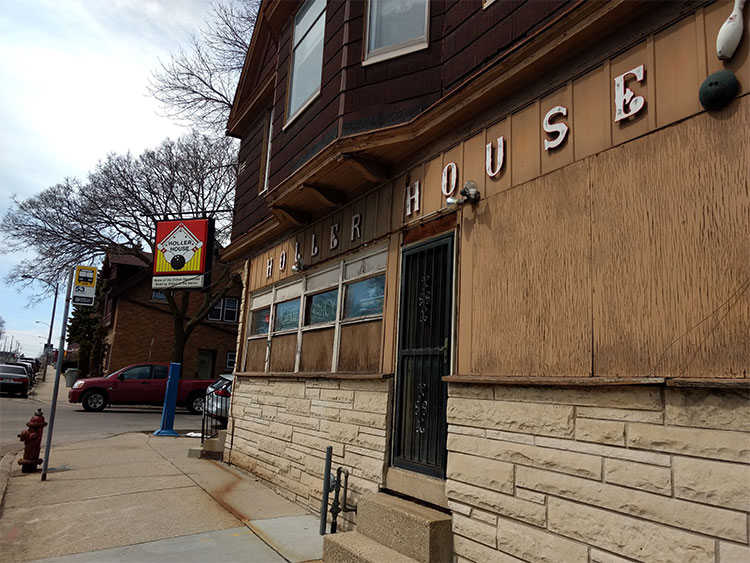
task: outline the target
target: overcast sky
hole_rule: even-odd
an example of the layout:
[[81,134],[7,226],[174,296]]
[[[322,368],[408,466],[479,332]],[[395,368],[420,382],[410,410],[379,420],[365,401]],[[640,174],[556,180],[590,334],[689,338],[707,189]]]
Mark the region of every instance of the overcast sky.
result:
[[[175,137],[186,131],[159,115],[159,104],[147,95],[147,86],[151,71],[181,45],[186,45],[191,32],[202,26],[210,8],[209,0],[0,0],[0,217],[7,211],[12,194],[26,198],[69,177],[84,178],[107,153],[131,151],[136,154],[168,137]],[[13,254],[0,254],[0,315],[5,321],[6,335],[21,343],[22,352],[29,356],[39,355],[48,335],[48,327],[36,321],[49,324],[52,309],[52,299],[28,307],[28,297],[3,281],[7,273],[23,257]],[[59,302],[52,341],[56,348],[60,337],[62,298]]]

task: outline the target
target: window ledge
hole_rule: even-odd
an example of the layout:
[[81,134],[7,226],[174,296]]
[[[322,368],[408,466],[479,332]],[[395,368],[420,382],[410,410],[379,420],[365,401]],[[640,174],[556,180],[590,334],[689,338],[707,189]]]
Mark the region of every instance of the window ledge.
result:
[[443,377],[443,381],[450,383],[465,383],[509,385],[576,387],[603,386],[640,385],[657,385],[664,384],[666,378],[660,377],[578,377],[556,376],[541,376],[525,375],[521,376],[495,375],[454,375]]
[[519,376],[497,375],[453,375],[444,377],[442,380],[448,383],[461,384],[521,385],[526,386],[580,387],[643,385],[664,385],[668,387],[694,387],[740,389],[750,389],[750,378],[699,378],[673,377],[617,377],[607,376],[585,377],[549,376],[537,376],[529,375]]
[[364,380],[373,380],[388,379],[393,377],[394,373],[363,373],[341,372],[336,373],[330,372],[236,372],[235,375],[239,377],[256,378],[275,378],[298,379],[341,379]]
[[366,57],[362,62],[362,66],[367,66],[415,52],[429,48],[429,42],[422,40],[417,43],[380,52]]
[[321,93],[322,84],[317,91],[306,100],[291,116],[287,117],[285,124],[282,127],[282,132],[286,131],[305,111],[311,105],[320,97]]

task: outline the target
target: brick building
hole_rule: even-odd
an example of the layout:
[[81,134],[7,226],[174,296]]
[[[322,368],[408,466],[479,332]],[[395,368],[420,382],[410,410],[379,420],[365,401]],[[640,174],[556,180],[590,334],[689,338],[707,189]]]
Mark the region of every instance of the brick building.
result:
[[[325,560],[367,560],[361,553],[381,554],[375,560],[396,560],[389,548],[420,561],[705,562],[750,561],[750,157],[750,38],[746,32],[730,60],[717,59],[717,33],[734,8],[732,2],[532,1],[469,0],[263,1],[228,125],[242,143],[232,242],[223,257],[241,265],[244,279],[238,358],[225,459],[253,472],[294,501],[316,512],[321,502],[325,450],[332,446],[334,466],[349,469],[351,499],[359,511],[345,513],[340,527],[356,531],[325,538]],[[708,111],[699,103],[699,88],[719,69],[737,79],[721,106]],[[412,523],[435,521],[428,531]]]
[[[173,336],[173,319],[163,294],[151,288],[151,267],[132,255],[109,254],[105,260],[101,275],[105,293],[104,306],[104,323],[108,330],[107,341],[109,347],[105,371],[109,373],[127,365],[140,362],[167,362],[171,360]],[[194,331],[187,341],[182,368],[183,377],[209,379],[215,378],[219,373],[230,372],[234,368],[239,302],[239,290],[224,299]],[[188,315],[196,311],[202,299],[202,293],[193,290],[190,296]]]

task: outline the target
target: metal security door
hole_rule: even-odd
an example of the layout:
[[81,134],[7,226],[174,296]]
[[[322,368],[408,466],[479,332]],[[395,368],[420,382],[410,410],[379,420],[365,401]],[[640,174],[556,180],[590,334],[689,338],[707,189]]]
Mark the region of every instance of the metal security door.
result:
[[447,425],[446,420],[447,385],[441,379],[449,374],[452,316],[453,234],[408,249],[403,252],[397,376],[396,383],[396,410],[393,465],[399,467],[438,477],[445,477]]

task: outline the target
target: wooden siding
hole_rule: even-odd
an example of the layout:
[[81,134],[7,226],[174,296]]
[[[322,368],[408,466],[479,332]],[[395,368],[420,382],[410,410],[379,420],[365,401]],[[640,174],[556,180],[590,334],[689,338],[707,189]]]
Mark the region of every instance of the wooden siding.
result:
[[259,193],[261,178],[263,147],[267,120],[265,115],[257,117],[246,137],[241,140],[239,156],[239,164],[241,168],[238,174],[235,195],[232,240],[248,231],[252,227],[268,215],[268,208],[263,197]]
[[486,9],[482,9],[482,1],[446,0],[442,33],[442,94],[444,95],[457,87],[489,61],[516,42],[523,39],[558,15],[567,5],[572,4],[571,0],[535,0],[531,1],[515,0],[496,1]]

